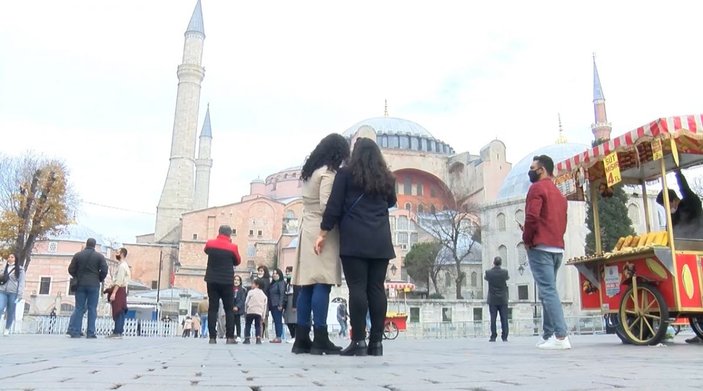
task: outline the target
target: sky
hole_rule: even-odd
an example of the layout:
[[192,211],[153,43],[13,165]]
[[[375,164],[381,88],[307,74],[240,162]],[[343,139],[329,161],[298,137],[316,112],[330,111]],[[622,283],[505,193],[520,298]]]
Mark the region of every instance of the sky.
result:
[[[699,18],[703,2],[606,1],[572,2],[556,1],[467,1],[361,0],[352,2],[271,0],[257,1],[202,0],[205,34],[203,65],[206,71],[202,85],[199,124],[210,104],[213,140],[210,206],[236,202],[248,192],[250,181],[301,163],[321,138],[332,132],[342,132],[363,119],[382,115],[386,98],[390,115],[415,121],[458,151],[476,153],[489,141],[497,138],[506,142],[508,161],[516,162],[540,146],[553,143],[558,135],[558,112],[568,141],[590,144],[593,118],[593,58],[595,54],[614,137],[660,117],[702,113],[703,105]],[[0,22],[0,153],[18,155],[30,151],[65,160],[70,170],[70,180],[82,201],[76,221],[115,241],[133,242],[135,235],[153,232],[155,213],[168,166],[177,84],[176,69],[182,58],[183,36],[196,0],[126,0],[115,2],[84,0],[3,0]]]

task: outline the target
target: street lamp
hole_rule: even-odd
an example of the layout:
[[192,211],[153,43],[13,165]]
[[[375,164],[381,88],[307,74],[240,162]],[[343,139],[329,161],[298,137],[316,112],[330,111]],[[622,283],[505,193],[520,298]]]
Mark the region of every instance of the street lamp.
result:
[[398,269],[396,265],[395,264],[391,264],[393,265],[390,268],[390,270],[393,276],[395,276],[397,272]]
[[[537,287],[536,282],[533,278],[533,296],[534,300],[533,304],[534,310],[533,314],[534,330],[534,335],[538,335],[538,328],[537,321],[538,317],[537,310]],[[525,263],[520,264],[518,268],[518,273],[522,276],[527,269],[526,266],[528,262],[523,262]]]

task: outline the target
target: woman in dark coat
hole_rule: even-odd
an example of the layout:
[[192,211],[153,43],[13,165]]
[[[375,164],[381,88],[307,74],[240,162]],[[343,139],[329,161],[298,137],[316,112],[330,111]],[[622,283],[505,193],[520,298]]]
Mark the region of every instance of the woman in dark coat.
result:
[[241,319],[245,312],[245,302],[247,291],[243,286],[241,277],[239,275],[235,275],[233,280],[234,286],[233,290],[234,300],[233,299],[234,307],[234,322],[236,339],[239,340],[241,339]]
[[[349,310],[352,329],[352,343],[340,353],[347,356],[383,355],[382,336],[387,305],[384,286],[389,260],[395,257],[391,235],[388,209],[396,204],[395,178],[388,168],[379,148],[375,142],[367,138],[359,138],[355,143],[349,165],[340,169],[335,178],[330,197],[323,215],[320,234],[315,244],[315,252],[321,251],[328,232],[338,225],[340,236],[340,255],[344,273],[349,290]],[[365,341],[365,317],[368,309],[370,314],[371,324],[368,347]]]
[[272,274],[272,280],[269,289],[269,309],[273,319],[276,337],[270,342],[275,343],[281,343],[283,335],[283,327],[282,316],[284,307],[286,303],[286,283],[282,271],[276,267]]

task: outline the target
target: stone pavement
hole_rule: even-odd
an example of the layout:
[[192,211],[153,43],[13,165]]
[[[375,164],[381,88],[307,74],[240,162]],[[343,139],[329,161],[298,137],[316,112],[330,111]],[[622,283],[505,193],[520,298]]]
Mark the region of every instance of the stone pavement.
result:
[[97,339],[91,340],[45,335],[12,335],[0,339],[0,390],[165,390],[324,390],[592,390],[671,390],[697,389],[703,386],[703,346],[684,344],[685,335],[678,335],[673,342],[661,347],[639,347],[622,345],[614,335],[571,336],[574,349],[567,351],[542,351],[535,348],[535,338],[518,336],[505,343],[490,343],[484,339],[426,340],[399,339],[384,342],[385,355],[381,357],[353,357],[292,355],[289,344],[237,345],[210,345],[203,339],[159,338],[127,338],[120,340]]

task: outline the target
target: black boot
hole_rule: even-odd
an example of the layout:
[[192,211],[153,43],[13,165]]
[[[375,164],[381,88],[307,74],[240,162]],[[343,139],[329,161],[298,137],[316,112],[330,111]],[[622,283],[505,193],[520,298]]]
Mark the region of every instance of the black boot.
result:
[[348,347],[342,350],[340,354],[343,356],[367,356],[368,352],[368,348],[365,340],[355,341],[353,340]]
[[368,347],[367,351],[369,356],[383,356],[383,347],[382,342],[373,342],[369,341]]
[[297,354],[310,353],[312,342],[310,339],[310,325],[306,326],[296,325],[295,334],[296,334],[296,338],[292,348],[292,353]]
[[340,353],[341,347],[335,345],[329,340],[329,336],[327,326],[320,327],[314,327],[314,339],[311,346],[310,353],[316,355],[328,354],[335,355]]

